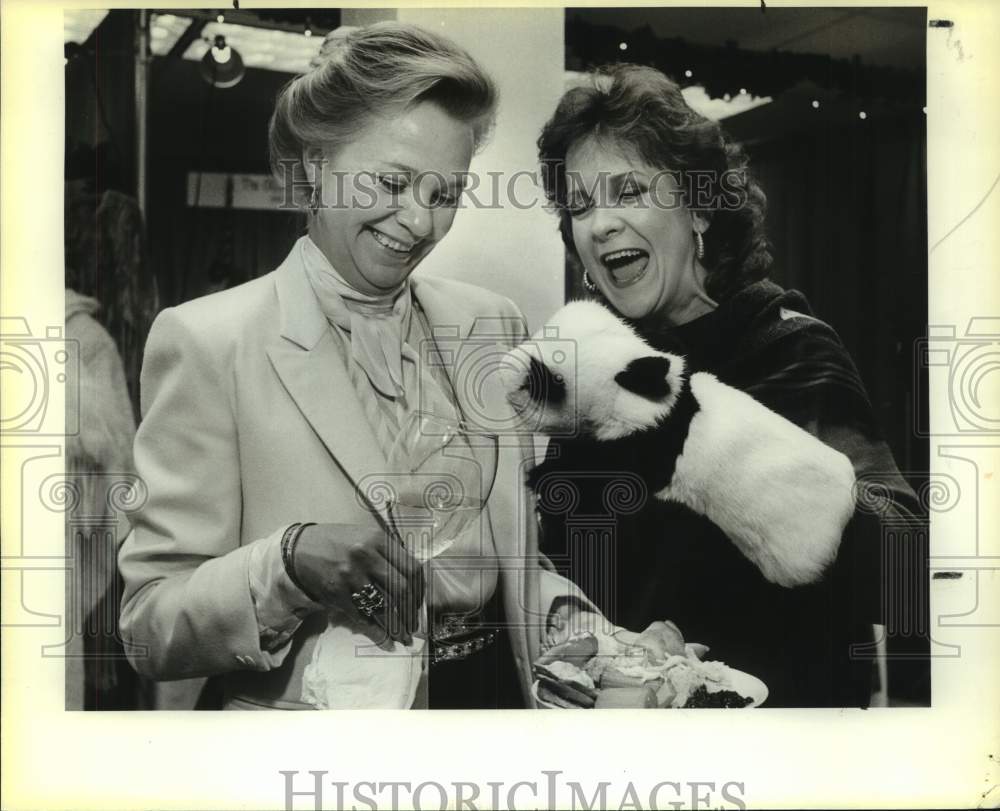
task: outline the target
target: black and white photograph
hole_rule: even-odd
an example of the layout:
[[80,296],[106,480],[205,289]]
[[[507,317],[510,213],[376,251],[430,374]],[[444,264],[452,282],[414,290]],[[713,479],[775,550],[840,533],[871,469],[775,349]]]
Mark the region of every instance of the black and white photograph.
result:
[[[32,722],[31,684],[67,732],[59,768],[74,760],[92,776],[57,789],[36,784],[44,767],[27,742],[3,807],[510,808],[996,807],[1000,802],[996,669],[1000,647],[1000,553],[995,512],[1000,419],[994,192],[1000,158],[988,111],[997,13],[984,3],[912,5],[746,3],[729,6],[420,7],[54,5],[36,13],[42,57],[18,43],[18,62],[44,64],[48,96],[5,57],[3,265],[4,639],[24,649],[17,673],[4,655],[4,711],[20,702],[7,753]],[[6,3],[4,29],[11,38],[36,24],[25,3]],[[121,762],[85,767],[104,740],[118,740]],[[37,130],[9,114],[45,97]]]

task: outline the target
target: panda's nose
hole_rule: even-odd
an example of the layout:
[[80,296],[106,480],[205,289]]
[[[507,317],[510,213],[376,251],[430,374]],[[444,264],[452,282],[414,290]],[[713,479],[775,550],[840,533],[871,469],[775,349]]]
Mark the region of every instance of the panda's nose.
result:
[[534,402],[556,404],[562,403],[565,399],[566,393],[565,381],[561,375],[552,371],[548,366],[540,362],[533,356],[530,361],[530,365],[526,379],[522,385]]

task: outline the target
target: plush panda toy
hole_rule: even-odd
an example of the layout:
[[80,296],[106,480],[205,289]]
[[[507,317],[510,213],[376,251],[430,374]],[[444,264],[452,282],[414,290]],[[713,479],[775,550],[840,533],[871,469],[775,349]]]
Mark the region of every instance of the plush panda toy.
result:
[[[654,350],[629,326],[601,304],[575,301],[561,309],[533,338],[511,351],[505,360],[503,378],[507,400],[543,434],[619,444],[657,498],[681,503],[715,523],[770,581],[789,587],[816,581],[836,556],[843,530],[854,513],[854,470],[848,458],[739,390],[726,385],[709,373],[687,371],[684,357]],[[534,488],[551,462],[543,462],[528,478]]]

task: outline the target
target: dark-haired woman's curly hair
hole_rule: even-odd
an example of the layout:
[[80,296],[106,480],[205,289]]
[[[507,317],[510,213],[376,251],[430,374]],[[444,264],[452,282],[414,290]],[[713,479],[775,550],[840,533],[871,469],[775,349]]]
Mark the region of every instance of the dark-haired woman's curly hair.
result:
[[749,172],[746,151],[726,136],[717,122],[711,121],[689,107],[676,83],[654,68],[624,64],[597,69],[587,84],[567,90],[538,140],[545,195],[559,210],[561,235],[569,250],[574,252],[570,214],[565,205],[565,158],[572,146],[585,137],[594,136],[629,148],[647,165],[676,174],[690,209],[701,213],[712,222],[704,238],[705,252],[702,262],[708,272],[705,289],[714,299],[723,300],[748,284],[766,277],[771,263],[770,246],[764,231],[766,197]]

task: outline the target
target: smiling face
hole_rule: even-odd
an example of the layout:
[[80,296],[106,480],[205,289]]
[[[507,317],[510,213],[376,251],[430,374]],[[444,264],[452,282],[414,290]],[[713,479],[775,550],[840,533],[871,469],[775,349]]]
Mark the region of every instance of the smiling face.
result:
[[469,168],[474,146],[473,128],[448,114],[433,102],[420,102],[394,118],[378,118],[367,125],[354,140],[330,152],[307,155],[309,163],[323,157],[322,204],[310,220],[309,234],[337,271],[360,292],[375,295],[397,288],[451,228],[461,190],[461,178]]
[[704,230],[706,223],[700,216],[692,215],[683,203],[680,186],[668,172],[644,164],[626,147],[591,136],[576,142],[569,150],[565,161],[567,198],[574,244],[587,273],[610,304],[622,315],[635,319],[660,315],[673,325],[687,322],[710,309],[703,294],[706,271],[695,259],[694,229]]

